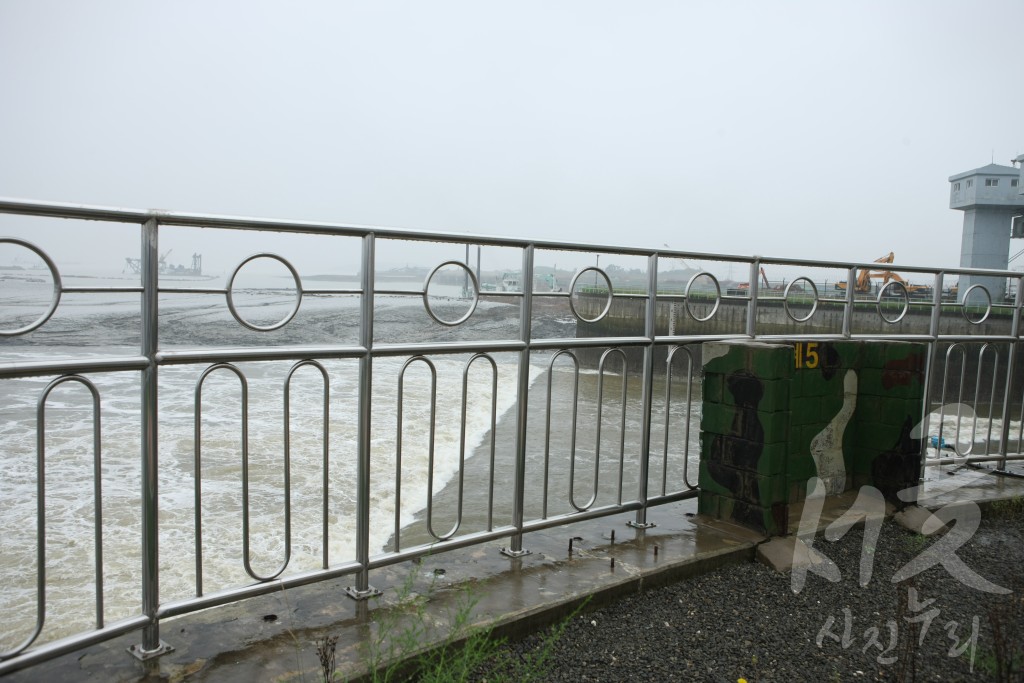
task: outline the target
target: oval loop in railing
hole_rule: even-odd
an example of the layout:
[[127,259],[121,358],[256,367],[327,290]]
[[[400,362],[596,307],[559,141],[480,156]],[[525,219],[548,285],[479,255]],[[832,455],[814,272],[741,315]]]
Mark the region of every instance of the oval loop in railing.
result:
[[[294,266],[286,259],[276,254],[268,252],[262,252],[247,257],[236,266],[229,279],[226,294],[228,307],[232,315],[238,323],[251,330],[263,332],[281,329],[291,321],[298,312],[303,296],[303,290],[300,277]],[[233,289],[235,280],[240,270],[248,263],[258,258],[266,258],[277,261],[285,266],[293,278],[296,290],[296,294],[294,306],[284,318],[276,323],[269,325],[257,325],[243,318],[235,306]]]
[[989,417],[986,421],[987,425],[987,431],[983,456],[989,455],[991,443],[991,438],[993,423],[991,412],[995,407],[996,382],[994,378],[998,376],[999,360],[999,351],[992,343],[987,342],[982,345],[979,351],[975,390],[972,431],[972,448],[977,438],[978,418],[978,408],[980,404],[980,395],[982,384],[984,363],[987,351],[992,350],[993,366],[990,373],[985,374],[992,379],[991,383],[991,391],[988,404],[990,413]]
[[[463,262],[455,260],[449,260],[438,265],[431,270],[425,279],[422,296],[425,308],[429,316],[436,322],[442,325],[452,327],[458,326],[470,318],[475,311],[479,301],[479,284],[475,275]],[[462,269],[468,277],[472,285],[472,301],[467,312],[456,320],[446,320],[437,315],[430,303],[429,288],[432,280],[436,273],[446,266],[456,266]]]
[[[428,505],[427,528],[432,537],[439,541],[446,540],[453,537],[461,525],[463,514],[464,474],[466,451],[469,370],[476,360],[483,359],[490,364],[492,373],[491,392],[490,451],[490,466],[488,492],[488,532],[493,528],[493,496],[495,453],[495,434],[497,422],[497,397],[498,375],[497,364],[488,353],[476,353],[467,361],[463,374],[460,439],[458,480],[457,514],[454,524],[448,532],[441,534],[436,533],[433,527],[432,506]],[[428,491],[429,500],[433,499],[433,479],[431,475]]]
[[43,389],[37,402],[36,417],[37,422],[36,485],[37,587],[36,622],[31,634],[17,646],[8,651],[0,651],[0,661],[20,654],[33,644],[43,630],[46,613],[45,605],[46,599],[45,467],[46,420],[45,416],[46,402],[51,392],[60,385],[69,382],[76,382],[86,387],[91,394],[93,410],[93,485],[94,507],[94,538],[96,629],[104,627],[104,598],[102,524],[102,484],[100,395],[94,384],[88,379],[80,375],[64,375],[53,380]]
[[397,419],[395,469],[395,505],[394,528],[394,552],[401,551],[400,523],[401,509],[401,477],[403,446],[402,434],[404,417],[404,383],[406,370],[414,363],[421,362],[427,366],[430,374],[430,401],[428,451],[428,484],[427,517],[430,518],[432,514],[432,500],[436,422],[437,371],[434,364],[427,356],[415,355],[406,360],[399,373],[397,395]]
[[[1017,448],[1018,452],[1021,450],[1021,445],[1024,445],[1024,396],[1021,396],[1020,402],[1021,406],[1019,415],[1018,424]],[[1002,428],[1005,430],[1010,430],[1012,425],[1011,421],[1008,418],[1003,424]],[[1011,347],[1011,353],[1013,353],[1013,347]],[[1006,402],[1009,406],[1010,401]],[[1007,417],[1009,414],[1007,411]]]
[[[879,290],[876,296],[876,310],[881,319],[888,324],[895,324],[901,321],[905,317],[909,310],[909,305],[910,299],[908,290],[904,283],[894,280],[890,280],[883,285]],[[903,299],[903,307],[899,315],[894,318],[887,318],[882,310],[882,300],[887,292],[890,288],[894,288],[900,292]]]
[[314,367],[319,371],[323,382],[323,411],[322,415],[323,427],[322,462],[322,530],[322,567],[326,570],[329,566],[329,533],[328,529],[329,501],[329,456],[330,386],[329,375],[326,369],[319,361],[312,359],[305,359],[294,364],[287,374],[284,385],[284,441],[285,479],[286,556],[290,557],[291,543],[290,494],[290,390],[292,378],[296,371],[304,367]]
[[571,359],[573,366],[573,384],[572,417],[570,425],[569,437],[570,479],[575,463],[578,409],[580,364],[578,358],[571,350],[563,349],[553,354],[548,364],[547,379],[545,438],[545,445],[543,471],[542,504],[542,519],[547,519],[548,513],[551,437],[552,401],[554,369],[555,360],[564,355]]
[[670,425],[673,373],[673,361],[677,352],[681,350],[685,353],[688,361],[687,372],[686,414],[684,431],[683,476],[685,486],[690,490],[697,488],[688,478],[689,464],[689,444],[691,409],[692,405],[693,359],[693,353],[688,346],[675,345],[669,348],[666,358],[666,383],[664,416],[664,434],[661,495],[667,495],[668,456],[670,439]]
[[938,420],[938,433],[936,445],[936,455],[940,458],[940,452],[945,442],[944,435],[944,426],[945,410],[947,403],[946,391],[948,386],[948,379],[950,367],[954,352],[960,353],[961,365],[959,391],[957,402],[957,419],[954,433],[953,446],[955,454],[961,457],[969,456],[973,447],[973,441],[965,453],[960,453],[959,438],[960,425],[962,421],[963,387],[966,374],[967,357],[964,343],[957,342],[950,345],[946,353],[946,359],[943,370],[943,377],[940,395],[940,404]]
[[[721,302],[721,287],[717,278],[709,272],[705,271],[701,271],[690,278],[685,289],[684,296],[684,306],[686,311],[690,318],[697,322],[706,322],[713,318],[720,306]],[[705,277],[710,278],[714,286],[716,294],[715,301],[710,313],[704,317],[698,317],[693,311],[691,307],[691,290],[696,280],[701,277]]]
[[[819,301],[819,296],[817,288],[814,282],[805,276],[801,276],[788,283],[785,288],[783,298],[783,305],[786,315],[793,321],[799,323],[807,322],[813,316],[817,309]],[[806,282],[810,287],[813,294],[813,297],[810,311],[803,317],[798,317],[794,315],[790,308],[789,296],[792,289],[795,284],[802,281]]]
[[[202,418],[202,389],[207,378],[213,373],[219,370],[226,370],[232,373],[239,379],[241,388],[242,514],[242,557],[243,567],[247,574],[256,581],[265,582],[275,579],[283,573],[290,561],[290,544],[286,543],[284,560],[276,571],[268,575],[260,575],[251,567],[250,546],[249,456],[248,449],[248,383],[244,373],[232,363],[217,363],[206,368],[197,381],[195,390],[194,447],[195,457],[194,468],[195,490],[196,560],[196,581],[197,597],[202,596],[202,496],[201,478]],[[286,542],[290,537],[290,472],[286,458],[284,465],[285,504],[285,528]]]
[[617,504],[622,506],[622,494],[624,474],[626,426],[628,375],[628,368],[625,353],[618,349],[610,349],[602,355],[599,368],[599,414],[602,410],[603,401],[601,400],[604,375],[603,369],[606,358],[612,351],[617,351],[622,361],[622,380],[620,400],[621,411],[619,429],[619,464],[618,481]]
[[33,322],[20,328],[9,330],[0,329],[0,337],[11,337],[21,335],[36,330],[50,319],[59,305],[63,289],[62,282],[59,271],[55,263],[45,251],[30,242],[16,238],[0,237],[0,244],[13,244],[27,249],[37,255],[46,265],[53,281],[53,295],[47,310],[37,319]]
[[605,365],[608,357],[612,354],[616,354],[621,357],[623,367],[621,407],[622,413],[620,429],[620,453],[618,487],[618,498],[621,505],[624,457],[625,422],[628,369],[626,356],[622,349],[616,348],[610,348],[603,352],[598,365],[598,380],[596,430],[594,460],[593,488],[591,498],[585,503],[581,505],[575,501],[575,452],[570,462],[569,491],[569,501],[573,508],[580,512],[588,510],[596,501],[599,490],[599,480],[602,427],[604,382],[605,376]]
[[[986,321],[991,313],[993,304],[991,294],[986,287],[979,283],[969,286],[964,295],[961,304],[961,311],[968,323],[974,325],[979,325]],[[986,306],[985,313],[977,320],[971,319],[967,312],[970,295],[974,290],[980,290],[983,294],[986,300]]]
[[[613,288],[609,277],[604,270],[595,266],[590,266],[578,271],[573,277],[569,286],[569,301],[570,309],[574,316],[579,320],[586,323],[594,323],[600,321],[609,313],[613,299]],[[606,303],[600,314],[593,318],[584,318],[577,310],[574,301],[576,295],[575,290],[576,285],[580,278],[587,272],[593,272],[604,280],[607,286],[607,294]]]
[[490,382],[490,428],[487,430],[490,436],[490,454],[487,478],[487,531],[494,530],[495,498],[495,458],[497,454],[498,412],[498,365],[494,358],[488,353],[476,353],[466,363],[466,368],[463,372],[462,389],[462,430],[459,447],[460,456],[459,467],[459,518],[462,519],[462,469],[465,461],[466,441],[466,407],[468,395],[469,369],[478,358],[483,358],[489,363],[492,370],[492,382]]

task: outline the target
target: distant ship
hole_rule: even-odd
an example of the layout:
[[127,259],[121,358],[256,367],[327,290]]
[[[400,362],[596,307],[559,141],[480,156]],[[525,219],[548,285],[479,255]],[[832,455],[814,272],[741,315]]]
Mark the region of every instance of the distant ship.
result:
[[[191,277],[202,277],[202,255],[197,253],[192,254],[192,259],[191,268],[181,264],[171,264],[167,262],[167,258],[172,250],[167,251],[159,257],[159,274],[164,275]],[[141,273],[141,259],[137,258],[126,257],[126,269],[133,273],[137,274]]]

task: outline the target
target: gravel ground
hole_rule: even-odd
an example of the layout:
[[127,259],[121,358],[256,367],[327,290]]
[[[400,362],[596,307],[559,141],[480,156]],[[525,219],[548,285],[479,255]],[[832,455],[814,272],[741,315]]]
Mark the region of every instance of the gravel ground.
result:
[[[775,572],[757,562],[729,567],[687,581],[637,594],[606,607],[575,616],[554,645],[550,662],[538,680],[549,681],[750,681],[865,681],[870,680],[949,681],[1024,680],[1019,668],[1010,678],[998,676],[995,654],[1002,643],[1024,656],[1024,511],[1018,506],[984,511],[979,529],[959,548],[949,547],[959,540],[955,524],[950,532],[927,537],[912,534],[886,519],[874,548],[868,547],[863,555],[873,569],[866,588],[858,584],[865,530],[853,529],[835,543],[818,537],[814,546],[834,561],[842,576],[836,583],[809,572],[802,590],[794,593],[791,574]],[[542,633],[504,647],[501,660],[516,662],[542,651]],[[965,585],[956,558],[978,575],[1014,592],[997,596]],[[910,562],[927,564],[926,549],[935,547],[930,556],[944,560],[899,583],[892,582],[898,571]]]

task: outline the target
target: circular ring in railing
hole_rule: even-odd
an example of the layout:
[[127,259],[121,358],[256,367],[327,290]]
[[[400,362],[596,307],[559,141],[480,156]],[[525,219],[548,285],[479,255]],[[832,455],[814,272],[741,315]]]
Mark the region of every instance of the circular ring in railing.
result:
[[[815,314],[819,301],[819,295],[815,284],[811,279],[801,276],[788,283],[784,291],[783,299],[784,309],[787,316],[795,322],[800,323],[808,321]],[[810,311],[803,317],[796,317],[790,309],[789,295],[793,286],[800,281],[806,282],[810,287],[813,294],[813,299]]]
[[[990,316],[992,309],[992,299],[988,289],[979,283],[970,286],[965,292],[961,304],[961,310],[966,320],[973,325],[978,325],[984,322]],[[986,309],[984,314],[978,320],[972,320],[967,311],[970,295],[975,289],[979,289],[983,293],[986,300]]]
[[[234,270],[228,282],[227,291],[227,303],[231,313],[238,323],[249,329],[256,331],[272,331],[282,328],[292,320],[297,313],[301,304],[303,293],[301,282],[298,272],[290,262],[284,258],[272,253],[264,252],[251,255],[242,261]],[[292,276],[296,291],[295,304],[286,316],[276,323],[269,325],[257,325],[243,318],[235,307],[233,288],[235,280],[240,270],[248,263],[259,258],[267,258],[277,261],[285,266]]]
[[[569,303],[571,311],[576,318],[582,322],[591,323],[597,322],[604,318],[610,310],[613,298],[613,294],[612,285],[608,276],[603,270],[598,267],[594,266],[585,268],[577,272],[572,279],[569,286]],[[576,284],[586,272],[594,272],[604,280],[607,287],[607,294],[606,303],[602,311],[595,318],[584,318],[577,310],[574,303]]]
[[[880,289],[876,297],[876,309],[881,319],[888,324],[894,324],[900,322],[906,315],[909,309],[909,292],[904,284],[895,280],[893,280],[884,284]],[[898,316],[894,318],[887,318],[882,310],[882,301],[890,287],[898,290],[903,300],[903,306]]]
[[53,282],[53,295],[47,310],[37,319],[33,322],[20,328],[9,330],[0,329],[0,337],[16,336],[30,332],[40,327],[50,319],[58,307],[62,292],[62,281],[57,267],[51,258],[40,248],[29,242],[15,238],[0,238],[0,244],[6,243],[20,246],[34,253],[45,263],[51,275]]
[[[475,311],[479,301],[479,285],[475,275],[464,263],[456,260],[450,260],[442,263],[433,268],[425,279],[422,294],[424,306],[429,316],[436,322],[443,325],[453,327],[458,325],[469,319]],[[467,312],[456,320],[447,320],[440,317],[433,309],[430,302],[429,290],[432,278],[443,268],[450,265],[456,266],[464,271],[472,284],[472,301]]]
[[[721,303],[721,290],[720,283],[714,275],[706,271],[701,271],[691,277],[687,284],[684,295],[684,307],[689,317],[697,322],[705,322],[714,317],[718,310]],[[691,307],[691,298],[690,293],[693,286],[697,279],[704,276],[709,277],[714,285],[716,294],[715,298],[715,302],[709,314],[704,317],[698,317],[693,311]]]

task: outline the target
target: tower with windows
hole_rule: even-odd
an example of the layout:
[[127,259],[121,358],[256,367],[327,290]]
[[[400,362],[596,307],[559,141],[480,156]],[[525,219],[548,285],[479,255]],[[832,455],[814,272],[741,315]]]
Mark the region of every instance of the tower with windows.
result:
[[[1013,167],[993,164],[951,176],[950,208],[964,212],[960,266],[972,268],[987,268],[1004,270],[1008,268],[1011,233],[1015,237],[1024,237],[1024,167],[1024,154],[1015,159]],[[1006,293],[1006,278],[963,275],[959,279],[959,300],[972,285],[980,284],[986,288],[994,301],[1001,301]]]

